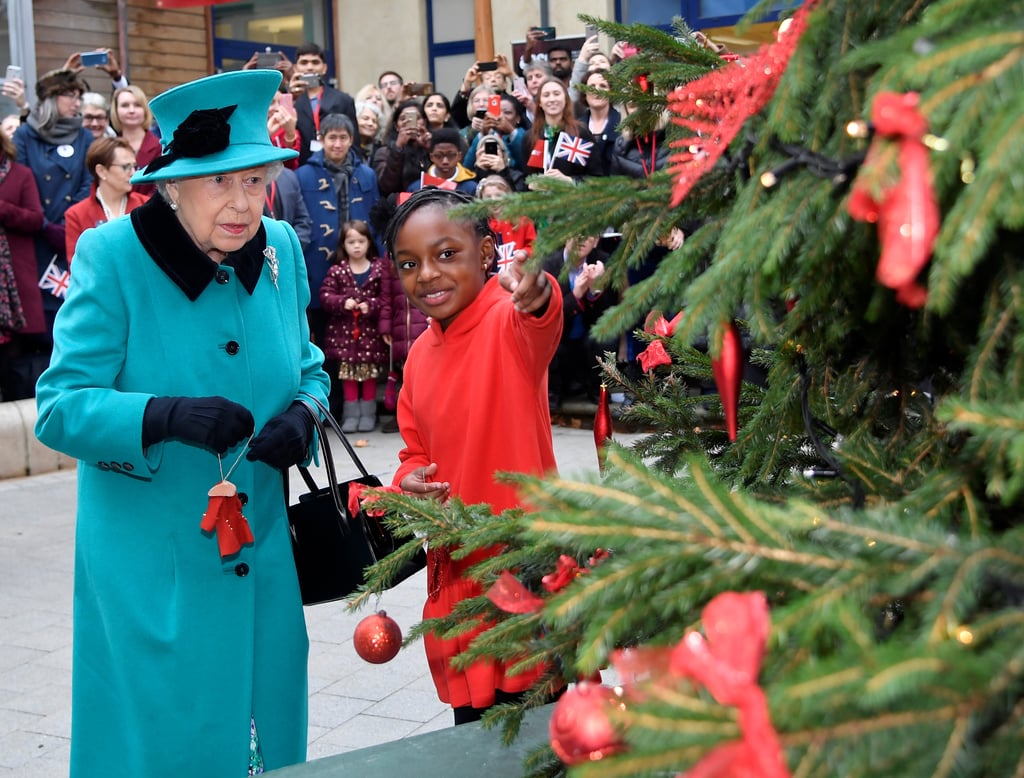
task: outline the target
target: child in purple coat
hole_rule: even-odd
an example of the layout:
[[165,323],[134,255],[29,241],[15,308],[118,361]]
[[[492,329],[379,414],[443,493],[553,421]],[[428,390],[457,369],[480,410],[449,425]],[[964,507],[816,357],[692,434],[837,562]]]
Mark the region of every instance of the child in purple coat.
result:
[[343,432],[371,432],[376,424],[376,405],[377,379],[387,368],[387,351],[380,331],[380,318],[385,296],[390,293],[388,269],[383,260],[379,259],[371,232],[365,221],[354,220],[343,223],[337,249],[331,257],[332,264],[320,290],[321,307],[329,315],[323,349],[328,359],[337,360],[344,401],[342,425]]

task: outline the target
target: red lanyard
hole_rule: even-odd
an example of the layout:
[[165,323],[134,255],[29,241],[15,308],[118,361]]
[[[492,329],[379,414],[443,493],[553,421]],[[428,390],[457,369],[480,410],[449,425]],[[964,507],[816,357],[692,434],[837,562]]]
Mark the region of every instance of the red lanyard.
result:
[[268,211],[271,218],[276,218],[274,210],[274,201],[276,198],[276,180],[270,184],[269,191],[266,196],[266,202]]
[[319,135],[320,112],[322,99],[323,90],[322,86],[318,89],[316,110],[312,112],[317,135]]
[[641,165],[644,171],[645,177],[649,177],[655,170],[656,158],[656,135],[650,132],[651,144],[651,159],[649,169],[646,163],[639,136],[635,140],[640,158]]

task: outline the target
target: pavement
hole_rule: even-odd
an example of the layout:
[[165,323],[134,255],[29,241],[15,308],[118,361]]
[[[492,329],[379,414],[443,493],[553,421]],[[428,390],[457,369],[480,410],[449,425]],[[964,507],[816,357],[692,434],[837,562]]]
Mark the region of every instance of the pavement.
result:
[[[50,778],[69,774],[72,635],[72,589],[76,470],[64,469],[25,477],[0,480],[0,778]],[[308,759],[312,760],[453,726],[451,709],[437,700],[421,644],[412,644],[386,665],[367,664],[354,653],[352,634],[359,621],[374,610],[384,609],[405,631],[420,619],[425,590],[424,570],[383,595],[375,606],[351,614],[340,602],[304,608],[310,641]],[[596,470],[597,462],[592,430],[554,425],[553,436],[559,471],[569,477]],[[368,470],[388,484],[397,467],[401,436],[375,432],[352,436],[366,442],[357,451]],[[292,478],[293,494],[305,489],[300,479]],[[615,438],[626,444],[635,436],[623,435]],[[351,475],[339,464],[339,479]]]

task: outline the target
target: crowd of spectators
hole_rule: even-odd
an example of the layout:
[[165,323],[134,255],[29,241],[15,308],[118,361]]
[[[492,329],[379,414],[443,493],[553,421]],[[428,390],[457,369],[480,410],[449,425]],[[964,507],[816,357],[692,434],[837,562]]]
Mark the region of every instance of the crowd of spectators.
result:
[[[575,182],[608,174],[646,175],[664,164],[667,147],[656,138],[620,137],[618,126],[627,106],[613,106],[606,95],[608,69],[625,54],[621,43],[604,52],[597,34],[586,38],[578,53],[557,42],[544,42],[542,30],[530,28],[523,56],[513,63],[500,53],[493,62],[473,62],[460,82],[448,85],[409,81],[390,68],[351,95],[331,84],[325,51],[314,42],[299,46],[293,61],[279,51],[272,67],[281,72],[281,90],[268,111],[267,128],[274,144],[300,153],[268,187],[265,215],[292,223],[304,251],[311,292],[310,320],[313,340],[323,342],[328,318],[320,307],[321,287],[338,253],[345,223],[365,223],[380,252],[384,252],[374,208],[387,210],[423,186],[450,188],[489,198],[529,190],[540,176]],[[127,82],[111,49],[88,53],[89,69],[77,51],[58,69],[42,75],[31,91],[18,78],[6,78],[1,91],[3,144],[0,150],[0,400],[32,397],[35,379],[48,363],[53,318],[70,283],[75,244],[82,231],[127,214],[152,194],[152,185],[130,185],[131,175],[161,154],[160,137],[143,90]],[[604,256],[596,248],[597,236],[582,236],[545,261],[545,267],[567,278],[565,342],[552,366],[551,411],[570,393],[596,394],[596,354],[621,344],[595,344],[588,335],[590,324],[614,299],[600,285]],[[496,273],[519,251],[529,252],[534,226],[494,222],[499,237]],[[396,296],[380,310],[402,312],[406,319],[378,323],[383,339],[415,331],[400,289],[388,282],[381,293]],[[267,67],[266,54],[255,52],[244,68]],[[390,354],[391,374],[400,369],[406,342],[400,355]],[[681,233],[665,240],[669,249],[681,243]]]

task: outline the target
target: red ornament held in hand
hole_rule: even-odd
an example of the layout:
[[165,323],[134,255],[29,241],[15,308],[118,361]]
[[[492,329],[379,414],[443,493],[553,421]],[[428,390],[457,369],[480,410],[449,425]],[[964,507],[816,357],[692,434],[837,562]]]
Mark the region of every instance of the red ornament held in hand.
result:
[[357,626],[355,630],[353,640],[356,653],[368,663],[381,664],[391,661],[398,654],[402,643],[402,635],[401,630],[397,623],[382,610],[363,619]]

